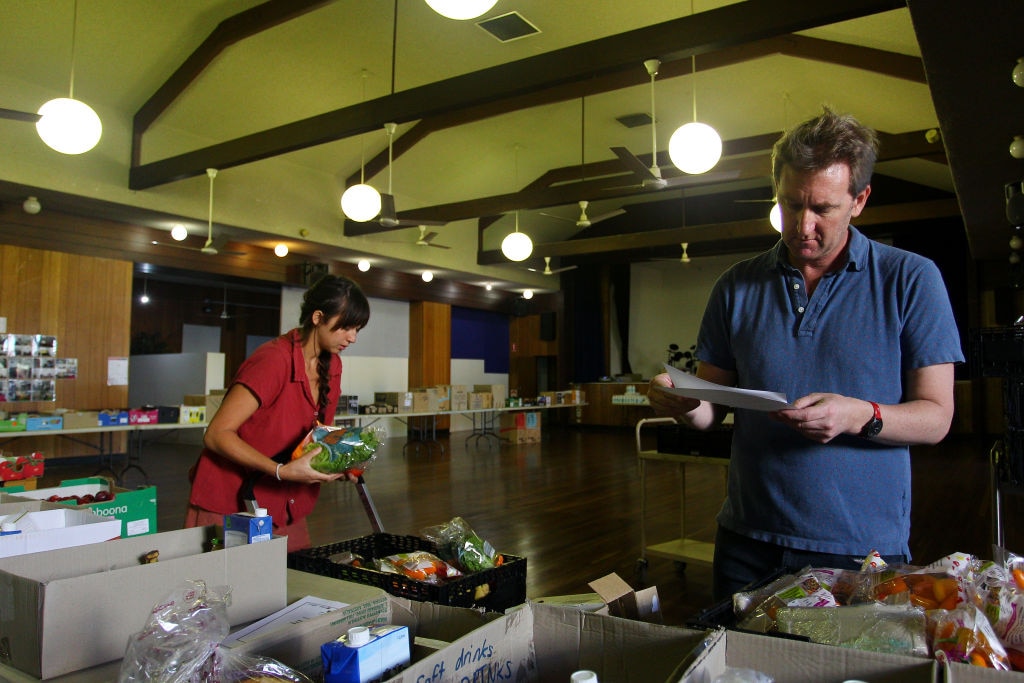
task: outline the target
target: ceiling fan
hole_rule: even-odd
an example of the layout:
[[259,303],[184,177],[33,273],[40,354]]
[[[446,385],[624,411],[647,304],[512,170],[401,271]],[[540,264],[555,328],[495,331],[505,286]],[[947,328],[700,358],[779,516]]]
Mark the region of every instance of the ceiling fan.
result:
[[[657,162],[657,142],[655,104],[655,80],[660,64],[659,59],[649,59],[644,61],[644,66],[650,77],[651,105],[651,138],[652,142],[651,167],[647,166],[634,154],[624,147],[618,146],[610,148],[623,163],[639,180],[638,185],[624,186],[647,190],[662,190],[702,182],[715,182],[739,176],[738,171],[696,175],[686,174],[665,179]],[[610,189],[625,189],[622,187]]]
[[42,118],[39,114],[8,109],[0,108],[0,118],[31,123],[37,123]]
[[551,257],[546,255],[544,258],[545,266],[543,270],[530,267],[526,269],[533,272],[540,272],[544,275],[552,275],[577,268],[576,265],[567,266],[554,269],[552,269],[550,265]]
[[[448,245],[437,244],[432,241],[440,235],[437,231],[426,232],[426,225],[419,225],[419,234],[413,244],[417,246],[428,247],[432,247],[446,249],[450,249]],[[407,244],[407,242],[400,242],[396,240],[387,240],[388,242]]]
[[220,236],[215,240],[212,235],[213,215],[213,184],[218,172],[217,169],[209,168],[206,171],[209,181],[209,199],[207,239],[201,248],[182,244],[170,243],[160,243],[166,246],[168,246],[200,252],[207,255],[216,255],[220,254],[229,255],[245,255],[247,252],[226,250],[224,248],[228,240],[228,236]]
[[680,258],[653,258],[648,260],[655,261],[669,261],[687,264],[691,262],[691,258],[688,253],[688,242],[680,242],[681,252]]
[[[574,223],[579,228],[587,228],[598,222],[626,213],[624,208],[619,208],[591,218],[587,214],[587,209],[590,201],[580,200],[578,204],[580,208],[580,214],[578,218],[574,219],[543,212],[540,214],[560,220]],[[580,169],[581,175],[580,180],[581,184],[586,182],[586,117],[585,98],[581,97],[580,102],[581,106],[580,147]]]
[[396,124],[390,122],[384,124],[388,140],[388,193],[381,193],[381,209],[377,222],[383,227],[388,228],[407,227],[431,225],[446,225],[445,221],[421,221],[399,220],[396,214],[395,202],[392,190],[392,145]]
[[539,212],[543,215],[560,220],[574,222],[577,227],[582,228],[586,228],[604,220],[620,215],[626,212],[622,207],[594,217],[588,217],[586,209],[589,205],[588,200],[580,200],[578,203],[581,210],[579,218],[575,219],[567,218],[553,214]]

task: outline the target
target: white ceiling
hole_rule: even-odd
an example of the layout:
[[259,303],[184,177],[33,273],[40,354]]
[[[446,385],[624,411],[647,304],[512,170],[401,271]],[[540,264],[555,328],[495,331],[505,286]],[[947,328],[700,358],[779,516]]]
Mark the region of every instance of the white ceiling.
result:
[[[142,139],[140,162],[149,163],[421,86],[686,16],[733,4],[722,0],[624,2],[612,0],[500,0],[487,17],[515,11],[540,29],[538,34],[503,44],[472,22],[443,19],[419,0],[336,0],[234,44],[217,56],[168,107]],[[67,95],[73,61],[75,96],[94,107],[105,124],[99,147],[80,157],[62,157],[44,147],[27,124],[0,119],[0,179],[194,219],[194,232],[206,228],[208,179],[202,175],[138,190],[128,189],[133,116],[223,21],[262,3],[251,0],[78,0],[76,25],[73,0],[0,0],[0,107],[33,112],[50,97]],[[477,265],[477,250],[495,250],[514,223],[509,214],[485,230],[480,244],[475,216],[432,229],[448,250],[414,246],[416,228],[363,236],[345,236],[338,199],[348,180],[387,146],[384,128],[219,171],[215,186],[217,226],[242,228],[275,239],[297,240],[303,230],[312,250],[351,260],[362,255],[381,263],[423,264],[466,281],[506,281],[508,286],[550,287],[552,282],[518,265]],[[395,159],[391,169],[398,212],[513,193],[550,170],[616,159],[609,147],[624,146],[637,154],[651,153],[651,127],[624,128],[615,117],[650,110],[651,90],[641,63],[636,63],[637,85],[507,113],[432,132]],[[818,112],[824,103],[851,113],[881,131],[894,134],[939,127],[928,84],[812,59],[774,55],[678,76],[660,77],[655,84],[658,149],[665,151],[671,130],[693,118],[695,88],[698,119],[712,124],[726,141],[772,133]],[[903,8],[799,32],[810,37],[920,58],[909,10]],[[523,209],[519,226],[539,244],[568,240],[580,231],[573,223],[544,216],[540,211],[574,219],[580,210],[573,204]],[[954,185],[948,166],[936,161],[907,159],[880,164],[878,172],[952,192]],[[627,204],[659,198],[649,195],[591,199],[590,216]],[[386,191],[387,171],[366,179]],[[396,142],[417,123],[412,120],[399,124]],[[767,177],[744,183],[767,188]]]

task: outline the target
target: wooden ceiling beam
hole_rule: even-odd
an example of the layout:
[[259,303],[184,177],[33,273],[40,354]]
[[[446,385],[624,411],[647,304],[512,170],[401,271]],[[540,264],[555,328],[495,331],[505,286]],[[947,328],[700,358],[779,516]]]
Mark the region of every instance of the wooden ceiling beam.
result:
[[[627,251],[677,245],[681,243],[728,242],[770,238],[775,234],[765,218],[703,225],[679,227],[590,238],[583,238],[543,244],[535,244],[531,258],[574,256]],[[959,205],[954,198],[869,207],[864,209],[856,224],[864,227],[959,216]],[[478,254],[478,265],[493,265],[509,262],[499,250],[488,250]]]
[[128,186],[135,191],[205,174],[205,168],[225,169],[371,131],[390,121],[403,123],[469,107],[480,106],[550,88],[564,87],[596,76],[630,70],[653,54],[668,62],[737,45],[904,7],[905,0],[832,0],[826,4],[817,0],[748,0],[690,16],[569,47],[407,90],[165,159],[131,166]]
[[163,113],[224,50],[239,41],[315,10],[336,0],[268,0],[262,4],[225,19],[210,34],[140,108],[133,117],[132,152],[132,166],[138,165],[141,160],[142,139],[145,132]]

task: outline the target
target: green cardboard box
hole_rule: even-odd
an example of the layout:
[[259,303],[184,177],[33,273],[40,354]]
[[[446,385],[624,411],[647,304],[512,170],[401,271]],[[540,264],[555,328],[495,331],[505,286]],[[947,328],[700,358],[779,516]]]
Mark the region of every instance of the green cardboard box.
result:
[[85,478],[65,480],[57,487],[17,492],[17,486],[5,487],[5,491],[21,497],[47,501],[52,496],[77,496],[94,495],[100,491],[109,491],[114,494],[113,500],[77,505],[72,501],[61,503],[73,506],[77,509],[88,509],[101,516],[112,516],[122,521],[122,538],[157,533],[157,501],[156,486],[151,486],[135,489],[127,489],[114,486],[109,480],[101,477],[89,477]]

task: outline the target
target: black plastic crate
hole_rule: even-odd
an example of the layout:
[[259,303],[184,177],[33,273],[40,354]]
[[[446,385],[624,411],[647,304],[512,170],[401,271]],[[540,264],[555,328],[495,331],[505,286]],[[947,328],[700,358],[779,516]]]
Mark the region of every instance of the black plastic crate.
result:
[[664,453],[713,457],[728,459],[731,451],[732,427],[722,427],[706,430],[697,430],[684,425],[674,424],[656,426],[656,448],[658,452]]
[[436,585],[413,580],[397,574],[332,562],[329,558],[336,553],[347,551],[357,554],[369,561],[395,554],[422,551],[437,553],[437,547],[432,542],[420,537],[396,535],[384,532],[288,553],[288,567],[294,569],[338,579],[376,586],[393,595],[414,600],[458,607],[475,607],[498,612],[523,603],[526,598],[526,558],[503,554],[504,562],[501,566],[477,572]]

